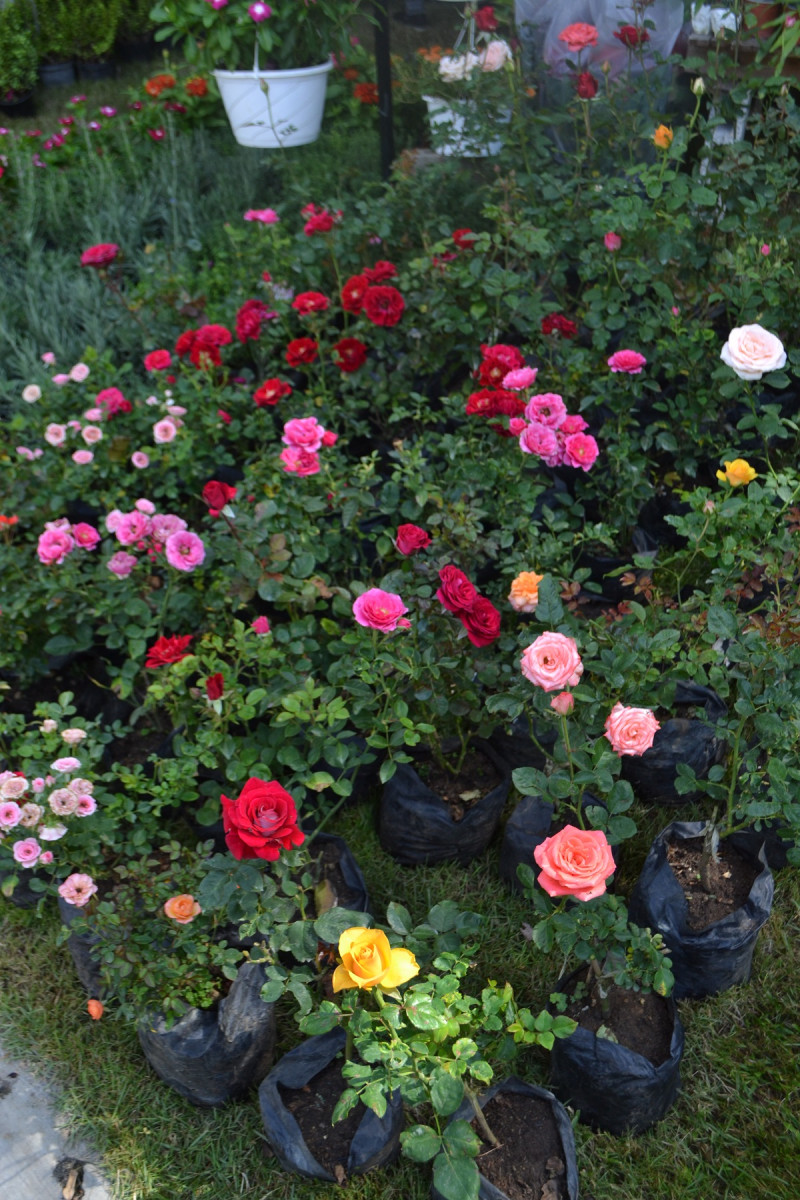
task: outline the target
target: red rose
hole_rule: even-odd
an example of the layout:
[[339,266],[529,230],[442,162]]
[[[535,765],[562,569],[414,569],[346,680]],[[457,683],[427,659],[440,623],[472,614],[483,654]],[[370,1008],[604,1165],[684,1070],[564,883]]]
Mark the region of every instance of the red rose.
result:
[[236,335],[239,341],[244,343],[248,340],[258,340],[260,335],[262,322],[266,319],[269,311],[265,303],[258,299],[249,299],[239,309],[236,316]]
[[175,346],[175,352],[179,357],[183,357],[189,353],[197,337],[196,331],[192,330],[187,330],[178,337]]
[[476,11],[474,18],[476,29],[482,32],[494,32],[498,27],[498,22],[492,6],[483,6]]
[[305,835],[298,829],[296,807],[290,794],[278,782],[249,778],[237,799],[221,796],[223,822],[227,846],[235,859],[258,858],[273,861],[278,860],[281,849],[290,849],[303,843]]
[[622,44],[631,49],[636,47],[649,41],[649,33],[645,30],[632,25],[624,25],[618,31],[614,31],[613,36],[622,42]]
[[315,291],[309,291],[297,295],[292,302],[291,307],[301,315],[306,315],[327,310],[330,303],[329,299],[323,294]]
[[144,359],[144,366],[147,372],[165,370],[171,366],[172,360],[170,353],[164,349],[157,349],[146,355]]
[[185,85],[185,90],[187,95],[195,97],[203,97],[207,94],[208,86],[206,79],[202,77],[198,76],[186,80]]
[[257,407],[272,406],[278,403],[281,398],[291,395],[293,390],[290,384],[277,378],[272,378],[265,381],[255,392],[253,398]]
[[499,389],[495,392],[494,415],[498,416],[519,417],[524,413],[526,406],[525,400],[518,394],[503,389]]
[[501,615],[488,599],[482,596],[478,595],[472,608],[467,612],[459,613],[460,618],[469,638],[473,645],[480,647],[487,645],[496,640],[500,633]]
[[496,391],[484,388],[476,392],[472,393],[468,398],[465,410],[466,415],[495,416],[495,401]]
[[362,311],[365,293],[370,285],[370,281],[365,274],[357,274],[349,278],[341,289],[340,296],[342,306],[345,311],[358,315]]
[[297,367],[313,363],[317,358],[318,350],[317,342],[310,338],[306,337],[290,341],[285,355],[288,366]]
[[119,249],[119,245],[112,243],[100,243],[87,248],[81,255],[81,265],[88,266],[102,267],[108,265],[116,259]]
[[226,504],[235,498],[237,489],[219,481],[212,480],[205,485],[202,492],[202,498],[209,508],[209,515],[217,517]]
[[401,294],[396,288],[386,285],[376,285],[368,287],[364,296],[364,312],[366,316],[373,324],[388,327],[396,325],[401,319],[405,308],[405,303]]
[[364,343],[355,338],[343,338],[332,347],[332,356],[339,369],[346,373],[351,373],[359,369],[366,362],[367,354],[367,349]]
[[213,366],[221,366],[221,356],[217,345],[207,341],[198,335],[195,339],[189,354],[190,362],[200,369],[206,370]]
[[499,387],[506,375],[510,372],[521,368],[525,366],[524,358],[519,350],[512,346],[498,344],[493,346],[481,345],[483,360],[478,371],[478,378],[483,387]]
[[478,594],[474,586],[460,569],[448,564],[439,571],[441,585],[436,593],[436,597],[448,611],[456,615],[460,615],[470,611],[478,598]]
[[197,332],[197,336],[209,344],[216,346],[229,345],[232,340],[232,334],[227,328],[218,324],[207,324],[200,327]]
[[555,332],[566,338],[573,338],[577,336],[578,328],[576,324],[562,315],[557,313],[552,313],[543,318],[541,324],[542,334],[549,335]]
[[145,667],[154,669],[166,665],[180,661],[190,654],[188,647],[194,635],[180,635],[171,637],[162,636],[149,648],[145,662]]
[[458,248],[464,250],[471,249],[473,244],[474,239],[477,235],[472,232],[469,228],[461,228],[454,231],[452,235],[452,240]]
[[588,100],[594,98],[598,91],[598,83],[594,76],[589,72],[581,72],[578,76],[576,86],[577,95],[584,100]]
[[222,409],[217,409],[217,416],[226,424],[231,424],[232,418],[229,413]]
[[413,554],[418,550],[426,548],[431,542],[431,537],[424,529],[413,524],[404,524],[398,527],[395,542],[398,551],[402,554],[408,556]]
[[214,701],[222,698],[224,691],[224,676],[219,672],[206,678],[205,683],[206,694],[209,701]]
[[397,275],[397,270],[394,264],[387,260],[380,260],[371,268],[364,268],[363,273],[369,284],[376,284],[383,283]]

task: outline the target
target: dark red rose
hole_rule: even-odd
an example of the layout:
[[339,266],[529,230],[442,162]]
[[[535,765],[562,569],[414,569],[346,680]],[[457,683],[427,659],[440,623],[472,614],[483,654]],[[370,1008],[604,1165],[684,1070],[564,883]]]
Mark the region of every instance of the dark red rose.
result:
[[562,315],[557,313],[552,313],[543,318],[541,324],[542,334],[549,335],[555,332],[568,339],[576,337],[578,332],[578,328],[576,324]]
[[588,100],[594,98],[598,91],[598,83],[594,76],[589,72],[582,72],[577,76],[576,91],[578,96],[584,100]]
[[226,843],[235,859],[259,858],[271,861],[277,860],[282,849],[290,849],[303,843],[305,836],[298,828],[296,807],[290,794],[277,782],[250,777],[236,800],[221,795],[223,821]]
[[224,691],[224,676],[219,672],[206,678],[205,683],[206,694],[209,701],[214,701],[222,698]]
[[401,554],[409,556],[431,544],[431,537],[424,529],[413,524],[404,524],[398,527],[395,542],[397,549]]
[[119,245],[112,243],[100,243],[87,248],[81,255],[81,265],[87,266],[102,267],[107,266],[115,260],[119,251]]
[[221,366],[221,355],[217,345],[207,341],[198,335],[195,339],[189,354],[190,362],[200,369],[206,370],[213,366]]
[[473,242],[476,235],[468,228],[461,228],[454,231],[452,235],[452,240],[458,248],[464,250],[472,248]]
[[389,279],[396,277],[397,273],[397,269],[393,263],[387,260],[380,260],[371,268],[364,268],[363,273],[369,284],[377,284],[385,282]]
[[478,596],[477,590],[464,573],[458,568],[448,564],[439,571],[439,576],[441,585],[436,593],[436,597],[448,611],[456,615],[460,615],[471,610]]
[[216,346],[221,346],[230,344],[232,340],[232,334],[227,328],[218,324],[207,324],[200,327],[197,333],[198,337],[202,339],[209,344]]
[[488,599],[482,596],[478,595],[472,608],[467,612],[459,613],[460,618],[469,638],[473,645],[480,647],[487,645],[496,640],[500,633],[501,615]]
[[482,32],[494,32],[498,27],[498,22],[492,6],[487,5],[478,9],[474,17],[475,25],[476,29]]
[[196,331],[192,330],[187,330],[178,337],[175,346],[175,353],[180,357],[186,356],[191,350],[197,337]]
[[649,41],[649,33],[645,30],[632,25],[624,25],[618,31],[614,31],[614,36],[619,40],[627,47],[632,49]]
[[478,370],[478,378],[483,387],[499,387],[505,377],[510,371],[518,369],[525,365],[524,357],[516,347],[500,344],[491,346],[481,345],[483,360]]
[[363,307],[364,297],[370,282],[365,274],[357,274],[349,278],[342,287],[340,294],[341,303],[344,310],[355,315],[360,314]]
[[465,415],[479,415],[487,417],[492,417],[500,415],[511,416],[517,416],[523,414],[525,407],[525,401],[517,394],[506,389],[498,388],[485,388],[470,395],[465,408]]
[[290,384],[277,378],[265,380],[255,392],[253,398],[257,407],[272,406],[278,403],[281,398],[291,395],[293,390]]
[[313,339],[306,337],[293,340],[288,344],[285,356],[289,366],[298,367],[312,363],[316,360],[318,353],[318,345]]
[[149,372],[165,370],[171,366],[172,360],[170,353],[164,349],[158,349],[147,354],[143,360],[145,369]]
[[363,312],[374,325],[390,327],[395,325],[401,320],[405,306],[404,299],[397,289],[388,285],[376,285],[368,287],[364,297]]
[[301,315],[306,315],[327,310],[330,303],[329,299],[324,294],[314,291],[309,291],[297,295],[292,302],[291,307]]
[[217,517],[226,504],[235,498],[237,489],[217,480],[212,480],[205,485],[202,492],[202,498],[209,508],[209,515]]
[[217,410],[217,416],[226,424],[230,424],[232,420],[231,415],[221,408]]
[[179,635],[170,637],[162,636],[149,648],[145,662],[145,667],[154,669],[166,665],[180,661],[191,653],[188,648],[194,635]]
[[484,388],[469,395],[465,409],[465,415],[495,416],[495,398],[497,393],[493,389]]
[[268,315],[269,311],[265,303],[258,299],[248,299],[239,309],[236,316],[236,336],[240,342],[244,343],[248,340],[258,340],[261,330],[261,325]]
[[332,348],[332,356],[339,369],[346,373],[351,373],[359,369],[366,362],[367,354],[367,346],[357,338],[341,338]]

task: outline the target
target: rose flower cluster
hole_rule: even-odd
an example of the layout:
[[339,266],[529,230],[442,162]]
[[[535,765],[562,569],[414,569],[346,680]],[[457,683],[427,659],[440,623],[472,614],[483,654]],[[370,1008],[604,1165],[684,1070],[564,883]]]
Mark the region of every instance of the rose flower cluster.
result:
[[139,561],[130,550],[144,551],[152,559],[163,552],[169,565],[179,571],[192,572],[203,563],[205,556],[204,543],[198,535],[188,530],[186,521],[178,515],[157,513],[153,502],[140,498],[129,513],[114,509],[106,518],[106,527],[126,549],[117,551],[106,564],[109,570],[120,578],[128,577]]

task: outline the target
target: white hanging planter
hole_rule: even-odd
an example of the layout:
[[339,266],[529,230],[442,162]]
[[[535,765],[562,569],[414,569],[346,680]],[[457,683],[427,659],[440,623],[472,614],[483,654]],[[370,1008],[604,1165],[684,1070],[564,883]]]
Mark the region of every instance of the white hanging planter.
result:
[[279,148],[305,145],[316,141],[320,132],[324,110],[328,75],[335,64],[330,60],[317,66],[286,70],[265,70],[231,71],[218,70],[214,72],[234,137],[240,145],[262,148]]
[[[459,100],[449,102],[440,97],[422,95],[427,106],[434,150],[445,156],[486,157],[498,155],[504,144],[501,135],[492,136],[488,133],[481,119],[481,110],[473,100]],[[511,110],[503,110],[495,114],[497,124],[508,124],[511,118]]]

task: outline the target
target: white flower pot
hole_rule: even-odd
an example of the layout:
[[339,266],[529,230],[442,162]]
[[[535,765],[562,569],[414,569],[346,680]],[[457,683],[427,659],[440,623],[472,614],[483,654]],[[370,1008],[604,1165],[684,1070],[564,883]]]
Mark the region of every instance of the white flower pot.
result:
[[[503,146],[503,137],[489,135],[482,121],[481,113],[476,102],[469,100],[460,100],[449,102],[439,97],[424,95],[423,99],[427,105],[434,150],[445,156],[486,157],[499,154]],[[512,115],[508,109],[494,114],[497,124],[508,124]]]
[[315,66],[290,70],[228,71],[218,70],[214,72],[235,139],[240,145],[263,148],[278,148],[298,146],[314,142],[319,136],[324,109],[328,74],[333,69],[333,61],[329,61]]

